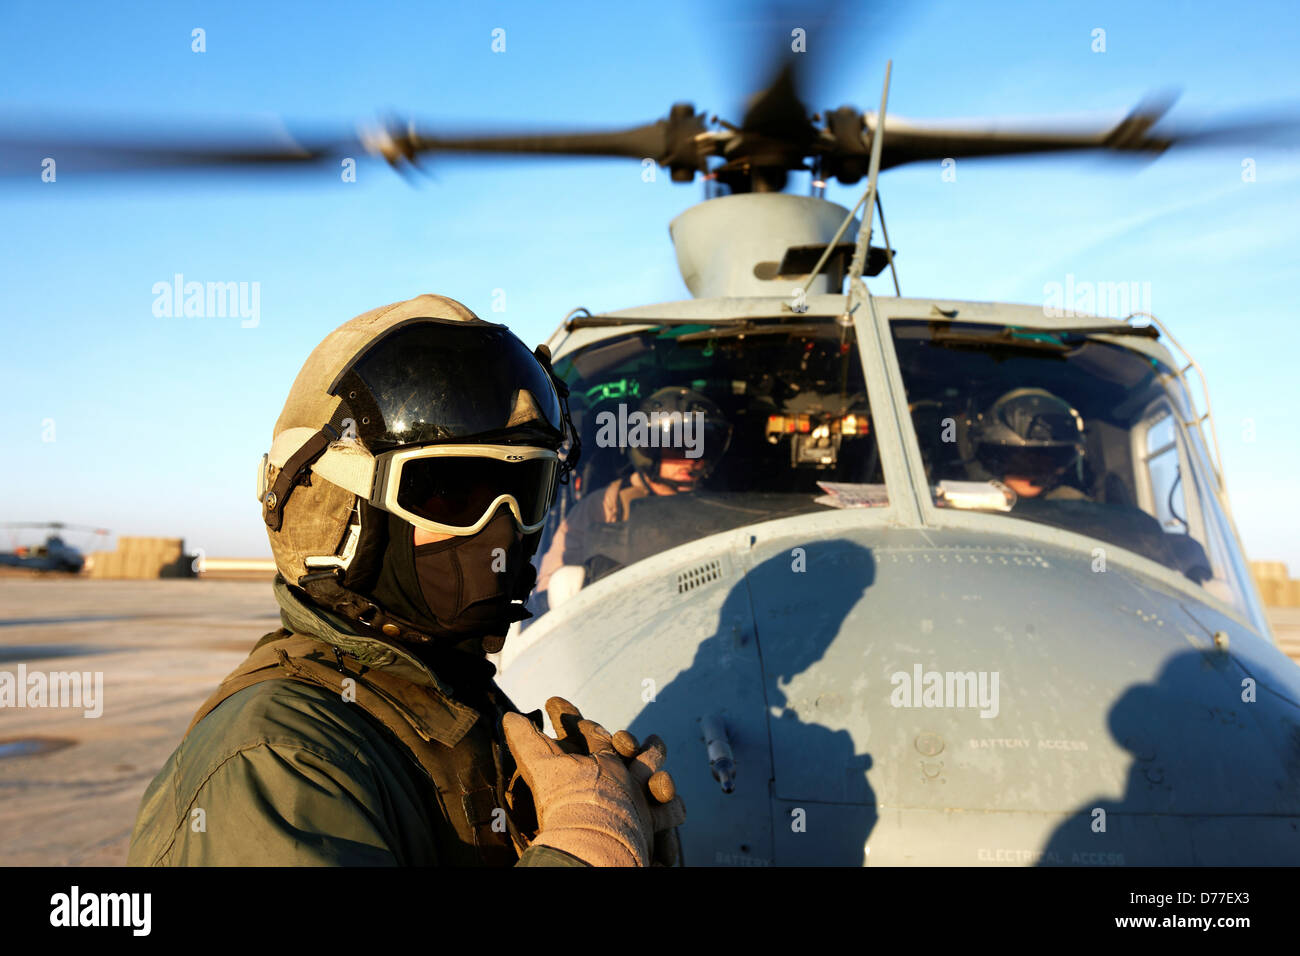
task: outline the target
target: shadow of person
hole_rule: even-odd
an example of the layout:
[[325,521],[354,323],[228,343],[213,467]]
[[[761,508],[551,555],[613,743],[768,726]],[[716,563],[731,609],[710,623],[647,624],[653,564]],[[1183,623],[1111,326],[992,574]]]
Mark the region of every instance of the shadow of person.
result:
[[1300,725],[1292,707],[1258,686],[1254,702],[1243,701],[1243,673],[1226,653],[1189,651],[1170,656],[1153,683],[1131,685],[1108,712],[1108,729],[1116,744],[1132,757],[1120,799],[1099,797],[1086,802],[1057,827],[1045,846],[1039,865],[1116,866],[1293,864],[1300,856],[1300,836],[1295,821],[1300,814],[1300,759]]
[[[876,576],[871,551],[848,540],[819,541],[776,554],[748,570],[720,603],[715,631],[698,645],[693,662],[661,689],[628,728],[637,736],[656,732],[669,743],[671,771],[686,802],[689,819],[681,830],[687,865],[862,865],[866,842],[877,819],[875,796],[867,780],[871,755],[857,752],[853,734],[843,727],[851,718],[867,618],[858,606]],[[734,790],[728,794],[713,773],[704,735],[719,726],[734,759]]]

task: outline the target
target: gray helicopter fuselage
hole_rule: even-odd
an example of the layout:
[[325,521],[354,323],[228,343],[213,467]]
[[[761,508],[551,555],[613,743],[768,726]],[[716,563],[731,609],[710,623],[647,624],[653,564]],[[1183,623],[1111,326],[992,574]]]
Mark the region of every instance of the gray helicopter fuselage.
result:
[[[1300,861],[1300,670],[1275,645],[1231,531],[1238,600],[1229,600],[1146,556],[1076,532],[1003,515],[935,506],[889,337],[889,322],[910,317],[1048,329],[1080,324],[1030,306],[875,297],[849,317],[861,354],[889,501],[886,507],[835,509],[768,520],[713,534],[645,558],[589,584],[508,640],[501,660],[503,688],[526,710],[560,693],[610,728],[661,736],[690,817],[681,830],[688,865],[884,864],[1039,865],[1292,864]],[[734,296],[642,307],[612,316],[721,323],[782,314],[782,299]],[[1191,407],[1178,408],[1190,467],[1228,509]],[[627,330],[626,326],[559,331],[550,343],[557,357]],[[811,295],[803,318],[846,313],[841,295]],[[1148,338],[1114,340],[1174,366],[1168,350]]]
[[[503,671],[504,687],[526,708],[560,692],[611,727],[661,735],[691,817],[681,832],[689,864],[1063,864],[1294,863],[1300,855],[1300,669],[1247,624],[1116,558],[1103,573],[1094,572],[1091,548],[1047,540],[1036,527],[998,533],[960,528],[884,526],[864,511],[781,519],[692,543],[603,578],[520,634]],[[734,791],[726,794],[711,774],[700,721],[716,715],[724,722],[736,764]],[[924,690],[900,704],[899,688],[918,674],[945,676],[942,694],[927,702]],[[1255,681],[1254,703],[1241,699],[1245,679]]]

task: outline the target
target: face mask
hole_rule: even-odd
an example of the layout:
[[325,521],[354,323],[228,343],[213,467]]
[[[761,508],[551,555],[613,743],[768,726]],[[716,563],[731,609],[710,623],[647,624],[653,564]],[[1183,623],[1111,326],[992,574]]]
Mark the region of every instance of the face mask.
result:
[[395,515],[389,515],[389,538],[377,583],[370,596],[385,609],[434,635],[504,635],[512,622],[529,616],[522,606],[511,601],[528,596],[537,574],[527,559],[523,543],[518,539],[512,514],[504,507],[475,535],[454,537],[444,541],[414,547],[412,526]]

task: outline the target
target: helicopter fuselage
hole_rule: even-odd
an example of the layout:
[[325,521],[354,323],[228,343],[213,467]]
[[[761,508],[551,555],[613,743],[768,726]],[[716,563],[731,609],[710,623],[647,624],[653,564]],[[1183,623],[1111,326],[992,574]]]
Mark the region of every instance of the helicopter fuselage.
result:
[[[662,736],[690,817],[681,834],[689,865],[1028,864],[1125,865],[1294,863],[1300,856],[1300,670],[1263,634],[1117,553],[1104,572],[1094,571],[1093,543],[1031,525],[996,533],[959,527],[900,527],[866,511],[838,511],[742,528],[674,549],[599,580],[507,643],[502,684],[522,708],[539,707],[550,694],[561,693],[611,728]],[[704,721],[720,721],[734,760],[734,789],[727,794],[712,772]]]
[[[551,339],[557,361],[638,327],[612,323],[696,320],[718,330],[733,322],[846,319],[859,352],[886,496],[863,507],[832,507],[734,526],[640,558],[594,579],[506,641],[501,684],[524,710],[560,693],[610,728],[661,736],[690,816],[681,833],[688,865],[857,864],[1067,865],[1260,864],[1300,860],[1300,670],[1275,646],[1243,560],[1221,481],[1177,382],[1170,400],[1187,487],[1203,489],[1201,504],[1188,497],[1178,530],[1219,527],[1212,580],[1153,558],[1139,547],[985,506],[941,501],[921,449],[891,328],[915,320],[1031,330],[1054,342],[1079,323],[1024,306],[883,297],[851,310],[840,295],[811,295],[807,315],[786,316],[777,298],[702,299],[617,312]],[[1099,340],[1173,366],[1173,356],[1150,338],[1100,334]]]

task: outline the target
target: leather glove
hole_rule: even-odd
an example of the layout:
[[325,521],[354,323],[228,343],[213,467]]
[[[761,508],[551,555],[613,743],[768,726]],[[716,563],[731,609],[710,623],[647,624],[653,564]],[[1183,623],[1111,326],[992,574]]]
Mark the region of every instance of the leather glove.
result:
[[[676,794],[675,783],[664,767],[668,750],[661,738],[652,734],[643,745],[638,745],[635,737],[626,730],[620,730],[611,737],[614,749],[623,758],[634,778],[642,787],[643,795],[650,809],[654,832],[651,847],[652,865],[683,866],[680,838],[676,828],[687,819],[684,803]],[[566,752],[572,752],[569,748],[580,745],[568,734],[583,718],[575,706],[562,698],[554,697],[547,702],[546,709],[557,734],[557,741]]]
[[683,864],[680,840],[677,827],[686,820],[686,810],[681,797],[676,794],[675,784],[670,774],[663,768],[667,758],[667,749],[661,738],[653,734],[639,747],[633,735],[624,730],[614,734],[613,743],[616,751],[625,758],[634,777],[645,789],[650,807],[654,832],[652,844],[652,865],[678,866]]
[[[613,746],[612,735],[597,723],[582,718],[576,707],[561,698],[551,698],[545,706],[561,739],[552,738],[538,731],[526,717],[511,712],[503,717],[503,731],[521,776],[531,791],[540,830],[531,844],[551,846],[595,866],[648,866],[656,825],[641,782]],[[651,756],[637,773],[643,773],[653,760]]]

